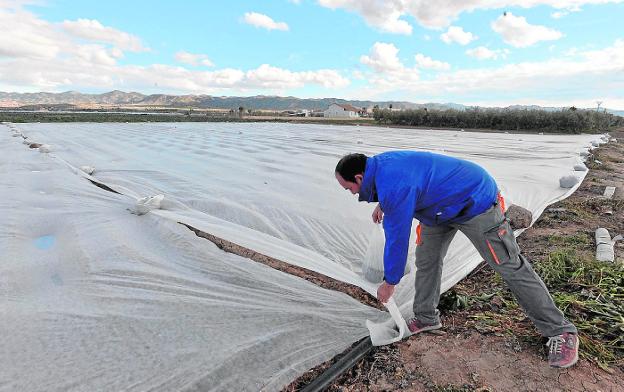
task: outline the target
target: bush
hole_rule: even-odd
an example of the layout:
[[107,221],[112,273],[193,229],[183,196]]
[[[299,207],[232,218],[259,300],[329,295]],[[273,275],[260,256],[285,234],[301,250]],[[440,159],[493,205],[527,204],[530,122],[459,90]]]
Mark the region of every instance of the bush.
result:
[[543,131],[569,133],[594,132],[603,132],[615,127],[624,126],[624,118],[603,111],[583,110],[572,108],[555,111],[549,111],[533,109],[491,109],[473,108],[465,110],[432,110],[424,108],[413,110],[392,111],[388,109],[374,109],[374,119],[383,124],[392,124],[406,126],[450,128],[463,128],[526,131]]

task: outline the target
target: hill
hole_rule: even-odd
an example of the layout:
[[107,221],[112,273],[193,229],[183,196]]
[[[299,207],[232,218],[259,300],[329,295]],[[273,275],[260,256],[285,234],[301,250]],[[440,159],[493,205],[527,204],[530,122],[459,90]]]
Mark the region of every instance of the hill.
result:
[[246,97],[236,97],[201,95],[176,95],[158,94],[146,95],[135,92],[125,92],[116,90],[102,94],[85,94],[74,91],[59,93],[12,93],[0,92],[0,107],[10,107],[32,105],[84,105],[88,104],[113,105],[123,105],[196,108],[235,109],[241,106],[247,109],[284,110],[324,110],[332,103],[350,104],[359,107],[373,107],[377,105],[382,108],[392,107],[399,109],[415,109],[423,107],[438,109],[465,109],[464,105],[449,103],[433,103],[419,104],[403,101],[388,101],[348,100],[337,98],[303,99],[290,96],[286,97],[261,95]]
[[[178,108],[227,109],[237,109],[241,107],[254,110],[324,110],[332,103],[349,104],[357,107],[370,108],[377,106],[381,108],[387,108],[391,106],[396,109],[415,109],[424,108],[442,110],[450,109],[463,110],[471,107],[460,104],[452,103],[416,103],[405,101],[389,101],[349,100],[338,98],[317,98],[319,99],[259,95],[246,97],[199,95],[180,95],[158,94],[146,95],[136,92],[126,92],[115,90],[101,94],[88,94],[72,91],[57,93],[42,92],[34,93],[17,93],[0,92],[0,108],[11,108],[20,107],[31,110],[35,107],[27,105],[94,105],[117,106],[149,106]],[[542,107],[535,105],[511,105],[509,109],[539,109],[549,111],[561,110],[557,107]],[[624,116],[624,110],[605,109],[610,113],[620,116]],[[48,107],[47,110],[59,110],[58,107]]]

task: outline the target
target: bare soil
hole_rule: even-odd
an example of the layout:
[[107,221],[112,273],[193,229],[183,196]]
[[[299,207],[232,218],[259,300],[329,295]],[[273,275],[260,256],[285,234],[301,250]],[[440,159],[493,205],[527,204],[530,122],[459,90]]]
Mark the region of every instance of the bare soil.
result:
[[[624,391],[624,358],[620,358],[605,370],[585,354],[575,367],[563,370],[553,369],[547,365],[544,340],[505,290],[499,278],[486,266],[476,270],[453,289],[453,295],[446,295],[441,302],[444,334],[440,335],[428,334],[417,335],[396,344],[375,348],[326,390],[332,391]],[[553,247],[553,238],[590,238],[578,243],[578,250],[589,254],[595,252],[594,233],[597,227],[606,227],[613,236],[624,232],[624,129],[610,133],[620,142],[607,144],[593,151],[594,155],[587,163],[590,171],[578,190],[568,199],[550,206],[535,224],[517,239],[524,254],[532,262],[546,262]],[[285,388],[284,391],[298,391],[319,375],[334,362],[337,358],[311,370]],[[616,262],[624,263],[624,240],[616,244]],[[616,191],[612,201],[601,198],[606,186],[616,186]],[[471,304],[461,303],[472,297]],[[584,347],[581,339],[581,352]]]
[[305,268],[296,266],[290,264],[239,245],[200,230],[184,223],[178,222],[194,232],[197,236],[208,240],[212,242],[223,251],[245,257],[259,263],[267,265],[272,268],[304,279],[326,289],[340,291],[349,295],[357,299],[363,303],[381,310],[385,309],[383,305],[378,302],[377,299],[361,288],[356,286],[339,281]]

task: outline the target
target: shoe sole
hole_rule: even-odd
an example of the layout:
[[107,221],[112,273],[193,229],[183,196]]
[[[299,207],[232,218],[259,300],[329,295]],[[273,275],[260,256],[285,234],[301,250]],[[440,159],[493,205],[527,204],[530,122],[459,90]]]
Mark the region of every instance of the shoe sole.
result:
[[415,335],[424,332],[431,331],[440,329],[442,326],[441,324],[437,324],[435,325],[427,326],[420,329],[414,332],[410,331],[408,326],[408,330],[410,333],[409,337],[410,336]]

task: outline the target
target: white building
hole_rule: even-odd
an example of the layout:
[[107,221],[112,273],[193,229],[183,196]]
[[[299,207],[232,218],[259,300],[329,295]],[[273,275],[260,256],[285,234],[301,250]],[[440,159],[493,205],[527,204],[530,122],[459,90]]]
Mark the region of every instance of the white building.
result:
[[327,110],[324,111],[324,117],[331,118],[355,118],[359,117],[360,109],[357,108],[351,105],[345,104],[340,104],[334,103],[329,106]]

